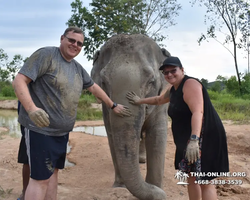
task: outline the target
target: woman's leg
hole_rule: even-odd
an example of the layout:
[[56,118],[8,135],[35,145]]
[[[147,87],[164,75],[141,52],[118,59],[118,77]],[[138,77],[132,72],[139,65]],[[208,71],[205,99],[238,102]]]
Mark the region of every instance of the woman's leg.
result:
[[202,196],[202,200],[217,200],[217,193],[216,189],[214,185],[208,184],[210,185],[201,185]]
[[188,190],[189,200],[201,200],[202,195],[201,194],[201,188],[199,184],[194,183],[195,181],[195,177],[190,176],[190,178],[188,178],[188,184],[189,182],[187,189],[188,187]]

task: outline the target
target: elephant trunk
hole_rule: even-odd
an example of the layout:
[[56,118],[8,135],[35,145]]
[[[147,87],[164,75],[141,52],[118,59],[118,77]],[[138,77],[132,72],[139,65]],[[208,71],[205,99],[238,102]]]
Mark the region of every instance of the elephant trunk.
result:
[[[139,163],[139,149],[141,126],[142,122],[141,117],[136,120],[129,117],[122,120],[121,123],[117,120],[111,125],[111,129],[116,130],[113,136],[114,147],[117,163],[123,182],[128,190],[135,196],[141,200],[165,200],[166,196],[165,192],[160,188],[154,185],[145,182],[140,172]],[[135,123],[130,123],[132,119]]]

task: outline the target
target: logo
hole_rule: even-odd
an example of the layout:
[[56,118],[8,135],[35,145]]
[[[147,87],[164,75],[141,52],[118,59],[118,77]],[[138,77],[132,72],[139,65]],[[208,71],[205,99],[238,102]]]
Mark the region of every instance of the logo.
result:
[[174,178],[179,180],[180,181],[176,183],[179,185],[187,185],[190,183],[187,183],[187,178],[189,178],[189,175],[186,173],[181,171],[177,171],[177,172],[174,177]]

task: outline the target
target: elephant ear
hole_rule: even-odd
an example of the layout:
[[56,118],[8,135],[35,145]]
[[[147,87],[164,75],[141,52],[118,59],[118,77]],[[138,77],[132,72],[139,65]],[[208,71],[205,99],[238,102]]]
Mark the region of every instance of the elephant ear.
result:
[[165,49],[165,48],[161,48],[162,54],[167,57],[170,57],[172,55],[169,53],[170,52]]
[[100,50],[97,50],[94,55],[93,58],[93,65],[98,58],[100,53]]

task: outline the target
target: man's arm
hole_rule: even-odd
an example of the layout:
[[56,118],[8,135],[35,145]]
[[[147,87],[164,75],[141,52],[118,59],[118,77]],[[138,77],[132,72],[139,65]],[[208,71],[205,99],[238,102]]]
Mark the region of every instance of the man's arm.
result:
[[[88,88],[88,92],[89,91],[98,99],[99,99],[105,103],[108,107],[113,108],[111,107],[115,104],[114,103],[107,95],[102,89],[100,86],[95,83],[90,87]],[[131,112],[128,107],[124,106],[120,104],[116,104],[118,105],[113,109],[115,113],[121,116],[121,117],[126,116],[130,116],[131,114]]]
[[102,100],[107,106],[111,108],[113,106],[113,102],[102,89],[103,88],[99,88],[101,87],[95,83],[90,87],[88,88],[88,92],[89,91],[97,98]]
[[37,108],[36,107],[33,101],[29,92],[28,86],[27,86],[32,80],[26,76],[22,74],[18,73],[14,80],[12,84],[13,87],[16,95],[19,100],[27,112],[33,111]]
[[14,80],[12,84],[16,95],[17,97],[28,114],[30,118],[36,126],[41,127],[45,127],[49,126],[50,122],[49,121],[49,117],[47,113],[42,109],[37,107],[36,106],[32,99],[27,85],[32,81],[31,79],[26,76],[22,74],[18,73]]

